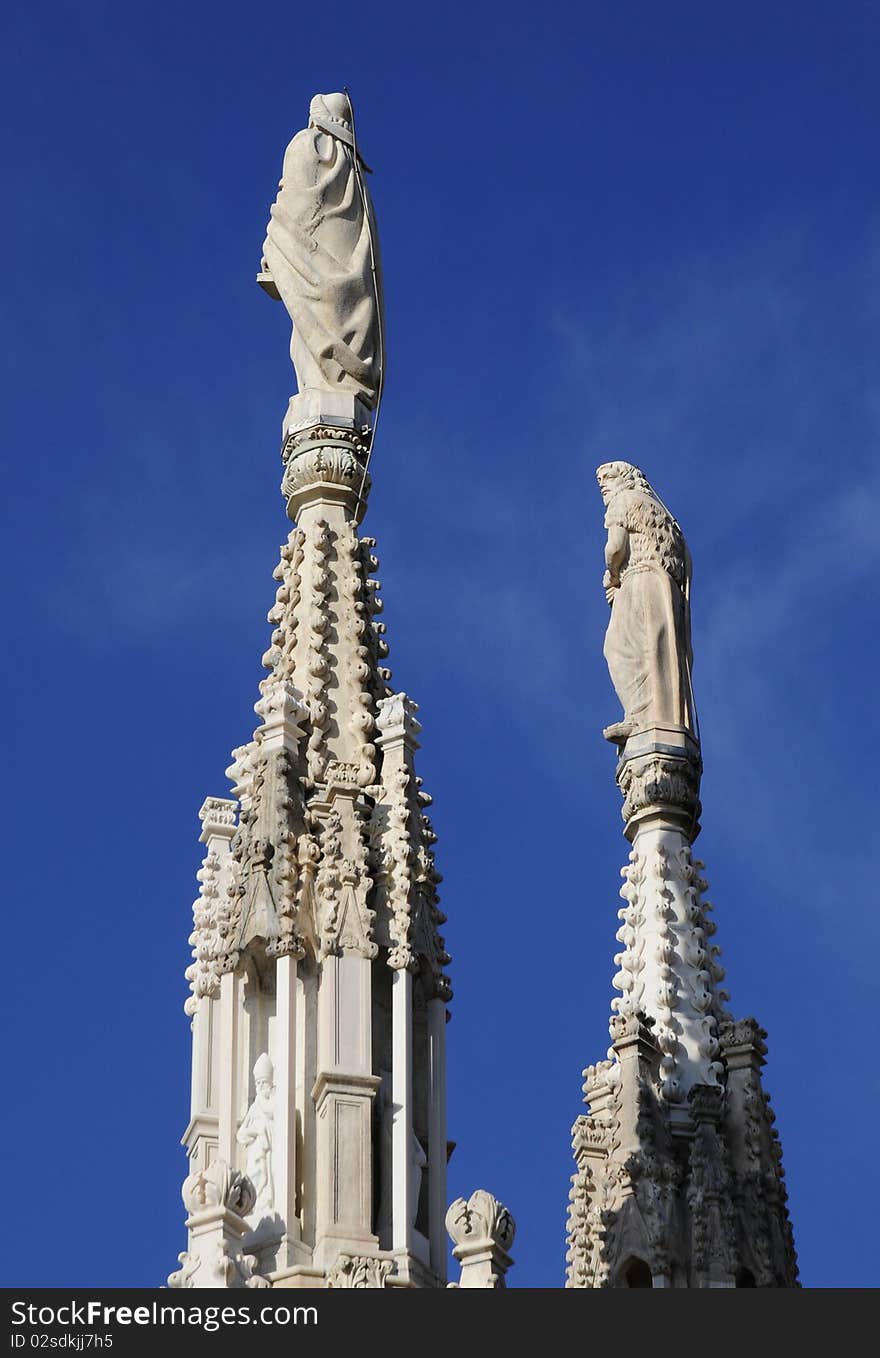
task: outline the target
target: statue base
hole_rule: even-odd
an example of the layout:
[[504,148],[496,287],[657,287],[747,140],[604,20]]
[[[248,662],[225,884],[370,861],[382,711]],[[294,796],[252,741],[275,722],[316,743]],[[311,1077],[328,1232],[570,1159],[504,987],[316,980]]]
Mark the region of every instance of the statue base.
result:
[[632,842],[641,824],[648,820],[658,819],[682,829],[691,843],[698,836],[700,807],[699,792],[702,769],[702,762],[699,742],[686,728],[669,724],[652,726],[633,733],[621,745],[615,777],[625,800],[622,810],[626,837]]
[[334,392],[317,389],[306,389],[291,397],[282,425],[282,438],[284,446],[288,443],[290,436],[312,427],[327,426],[334,428],[356,430],[368,443],[371,424],[371,411],[354,393],[343,391]]

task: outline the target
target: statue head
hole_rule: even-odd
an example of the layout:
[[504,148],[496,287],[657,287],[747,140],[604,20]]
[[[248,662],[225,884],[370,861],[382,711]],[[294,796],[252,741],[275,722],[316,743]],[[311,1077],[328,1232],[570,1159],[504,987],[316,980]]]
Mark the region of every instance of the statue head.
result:
[[606,505],[613,495],[623,490],[634,490],[653,495],[650,485],[640,469],[625,461],[618,460],[604,463],[596,470],[596,476],[603,499]]
[[354,143],[351,105],[348,95],[343,93],[316,94],[311,100],[309,112],[309,127],[316,127],[353,147]]
[[258,1058],[253,1069],[253,1074],[257,1093],[267,1092],[272,1089],[274,1082],[274,1070],[272,1062],[268,1054],[264,1052]]

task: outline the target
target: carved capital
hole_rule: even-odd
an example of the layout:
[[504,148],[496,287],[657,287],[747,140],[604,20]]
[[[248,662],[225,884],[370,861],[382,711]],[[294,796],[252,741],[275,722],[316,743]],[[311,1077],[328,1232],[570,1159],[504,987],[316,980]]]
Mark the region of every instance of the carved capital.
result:
[[207,797],[199,811],[199,818],[202,823],[201,842],[207,843],[208,839],[213,836],[231,839],[235,832],[238,804],[235,800],[212,797]]
[[636,1014],[616,1014],[609,1020],[609,1031],[612,1041],[612,1046],[619,1056],[634,1046],[638,1047],[639,1054],[651,1056],[657,1049],[656,1043],[652,1030],[655,1021],[641,1012]]
[[626,825],[625,833],[632,841],[640,822],[650,815],[660,815],[682,826],[692,841],[698,833],[701,808],[699,794],[702,766],[700,756],[690,751],[672,754],[655,748],[642,753],[628,754],[626,746],[617,771],[617,782],[624,799],[622,817]]
[[383,748],[395,741],[405,741],[412,751],[419,748],[417,737],[422,728],[415,715],[419,709],[417,704],[403,692],[398,692],[378,701],[377,727],[380,733],[378,743]]
[[308,718],[308,709],[299,690],[289,680],[269,678],[261,681],[261,696],[253,709],[262,722],[257,734],[260,743],[266,750],[282,745],[286,748],[295,749],[305,733],[304,726]]
[[688,1094],[688,1101],[690,1105],[691,1113],[695,1123],[718,1125],[722,1116],[724,1101],[724,1090],[719,1086],[697,1084],[692,1086]]
[[313,497],[319,489],[326,498],[354,502],[360,494],[365,501],[369,493],[370,477],[365,475],[368,446],[359,430],[316,426],[288,434],[281,451],[285,466],[281,488],[288,505],[288,514],[294,519],[301,506]]
[[572,1150],[579,1169],[591,1159],[604,1159],[611,1148],[613,1141],[613,1129],[611,1124],[599,1122],[594,1118],[582,1115],[576,1119],[572,1129]]
[[730,1019],[721,1023],[719,1029],[719,1038],[722,1050],[729,1064],[748,1064],[750,1060],[754,1060],[758,1067],[763,1066],[767,1050],[766,1040],[767,1032],[752,1016],[739,1020]]

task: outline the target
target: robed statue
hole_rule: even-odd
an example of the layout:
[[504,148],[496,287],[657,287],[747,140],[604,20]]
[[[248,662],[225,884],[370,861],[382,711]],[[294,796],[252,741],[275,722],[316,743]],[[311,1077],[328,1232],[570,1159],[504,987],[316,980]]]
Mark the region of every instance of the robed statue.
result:
[[612,611],[604,643],[604,653],[615,690],[625,712],[622,720],[604,729],[604,738],[621,746],[636,732],[660,726],[679,728],[698,738],[691,679],[692,659],[690,611],[691,558],[681,528],[650,486],[642,471],[626,462],[614,460],[599,467],[596,475],[606,508],[605,525],[607,532],[603,586]]
[[256,1196],[253,1212],[255,1218],[270,1214],[273,1208],[274,1182],[272,1157],[274,1118],[274,1072],[272,1063],[267,1053],[261,1053],[253,1069],[255,1096],[245,1115],[237,1132],[237,1142],[245,1148],[247,1177],[251,1180]]
[[382,279],[374,214],[365,176],[367,170],[356,145],[351,104],[347,94],[316,95],[311,101],[308,127],[296,134],[286,149],[278,195],[272,206],[258,282],[271,297],[283,301],[292,321],[291,354],[300,394],[312,391],[349,393],[371,410],[377,406],[384,364]]

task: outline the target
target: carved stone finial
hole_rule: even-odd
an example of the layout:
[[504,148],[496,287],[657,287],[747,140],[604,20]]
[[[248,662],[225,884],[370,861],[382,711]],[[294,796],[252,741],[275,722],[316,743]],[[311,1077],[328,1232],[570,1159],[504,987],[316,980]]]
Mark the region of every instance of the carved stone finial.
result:
[[249,1229],[245,1217],[253,1207],[255,1199],[254,1187],[248,1178],[230,1167],[226,1161],[218,1159],[205,1169],[189,1175],[183,1184],[182,1196],[189,1215],[187,1222],[190,1238],[189,1249],[178,1256],[179,1268],[169,1275],[168,1284],[171,1288],[244,1288],[269,1287],[269,1281],[255,1272],[256,1258],[242,1251],[241,1242]]
[[508,1209],[486,1190],[477,1189],[467,1201],[458,1198],[449,1208],[446,1218],[446,1228],[454,1245],[453,1254],[461,1264],[461,1277],[458,1286],[465,1288],[496,1288],[505,1286],[505,1275],[512,1262],[509,1253],[515,1234],[515,1222]]
[[252,1209],[256,1198],[254,1186],[247,1176],[231,1168],[225,1160],[217,1159],[207,1168],[189,1175],[184,1181],[181,1192],[185,1207],[191,1215],[213,1208],[225,1209],[244,1219]]

